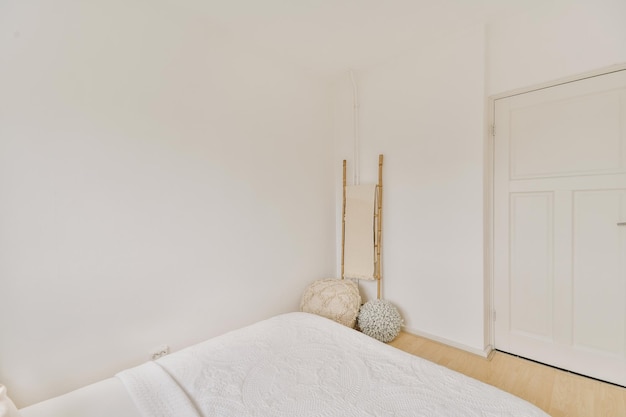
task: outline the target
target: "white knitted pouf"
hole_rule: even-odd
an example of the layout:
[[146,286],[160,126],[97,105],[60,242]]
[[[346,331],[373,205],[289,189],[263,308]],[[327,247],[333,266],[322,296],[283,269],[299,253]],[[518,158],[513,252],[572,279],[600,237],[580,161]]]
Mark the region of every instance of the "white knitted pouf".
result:
[[400,333],[403,321],[396,307],[388,301],[379,299],[366,302],[361,308],[357,320],[358,326],[363,333],[380,341],[386,343],[390,342]]
[[350,280],[342,279],[322,279],[314,282],[307,287],[302,297],[300,307],[300,311],[316,314],[328,318],[351,328],[354,327],[361,303],[361,299],[357,284]]

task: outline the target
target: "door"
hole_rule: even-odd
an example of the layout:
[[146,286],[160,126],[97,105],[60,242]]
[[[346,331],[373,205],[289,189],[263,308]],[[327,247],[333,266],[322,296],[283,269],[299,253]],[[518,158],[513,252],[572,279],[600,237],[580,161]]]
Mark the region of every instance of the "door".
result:
[[626,70],[495,100],[494,179],[494,272],[495,348],[620,385],[626,385]]

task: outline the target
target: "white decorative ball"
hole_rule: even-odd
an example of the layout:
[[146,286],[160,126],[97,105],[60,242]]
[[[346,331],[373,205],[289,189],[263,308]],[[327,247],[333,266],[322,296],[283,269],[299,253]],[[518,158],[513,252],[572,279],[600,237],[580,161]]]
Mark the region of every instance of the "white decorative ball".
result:
[[382,342],[387,343],[393,340],[400,333],[403,321],[396,307],[388,301],[379,299],[366,302],[361,308],[357,319],[360,330],[365,334]]

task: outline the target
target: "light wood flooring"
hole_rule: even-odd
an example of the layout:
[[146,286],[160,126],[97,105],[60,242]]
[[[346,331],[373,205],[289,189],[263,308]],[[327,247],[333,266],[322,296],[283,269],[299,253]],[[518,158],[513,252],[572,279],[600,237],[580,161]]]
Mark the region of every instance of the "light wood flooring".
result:
[[554,417],[626,417],[626,388],[616,386],[580,376],[497,351],[488,359],[420,337],[403,332],[390,344],[398,348],[449,368],[499,388],[531,402]]

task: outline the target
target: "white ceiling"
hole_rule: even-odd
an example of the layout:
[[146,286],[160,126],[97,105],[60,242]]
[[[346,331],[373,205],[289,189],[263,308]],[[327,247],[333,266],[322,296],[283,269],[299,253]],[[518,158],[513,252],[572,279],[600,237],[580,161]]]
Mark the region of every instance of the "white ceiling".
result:
[[491,21],[501,16],[514,14],[553,0],[186,0],[183,4],[193,8],[196,13],[202,13],[212,22],[265,49],[284,56],[318,75],[333,76],[340,72],[370,66],[406,51],[425,45],[433,39],[443,37],[472,25]]

